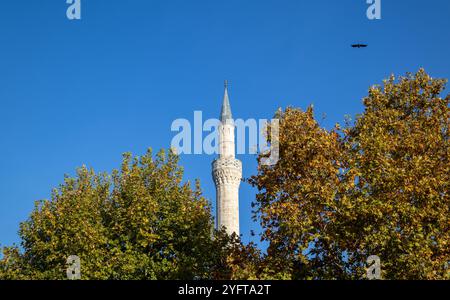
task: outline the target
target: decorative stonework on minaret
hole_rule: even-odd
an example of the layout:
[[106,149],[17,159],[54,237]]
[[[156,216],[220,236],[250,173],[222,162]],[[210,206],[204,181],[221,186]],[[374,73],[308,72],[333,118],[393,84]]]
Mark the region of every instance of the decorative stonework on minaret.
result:
[[242,165],[241,161],[235,158],[235,127],[231,112],[230,102],[229,104],[227,81],[225,81],[225,88],[223,101],[220,119],[221,123],[219,127],[219,158],[212,163],[212,173],[216,188],[216,222],[218,228],[225,227],[228,234],[236,233],[239,236],[239,188],[242,176]]

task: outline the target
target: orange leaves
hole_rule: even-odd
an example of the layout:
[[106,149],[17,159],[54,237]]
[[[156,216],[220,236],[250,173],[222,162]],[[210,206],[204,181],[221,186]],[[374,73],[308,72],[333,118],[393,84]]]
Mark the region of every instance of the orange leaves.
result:
[[328,220],[332,218],[335,204],[334,197],[338,188],[339,180],[339,169],[342,164],[341,147],[338,134],[334,131],[330,132],[320,127],[313,117],[313,111],[311,107],[305,112],[297,109],[287,108],[284,112],[280,112],[280,153],[281,161],[270,170],[260,169],[258,173],[248,181],[255,186],[262,187],[261,192],[258,194],[256,204],[259,208],[258,214],[265,230],[263,237],[271,242],[274,251],[282,251],[279,253],[301,252],[309,247],[309,244],[317,238],[319,232],[327,226]]

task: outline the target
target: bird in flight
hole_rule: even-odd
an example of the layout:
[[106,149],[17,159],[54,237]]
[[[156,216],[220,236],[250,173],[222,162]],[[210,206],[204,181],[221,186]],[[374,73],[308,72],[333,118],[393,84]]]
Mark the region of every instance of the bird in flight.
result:
[[352,44],[351,47],[356,48],[365,48],[369,46],[366,44]]

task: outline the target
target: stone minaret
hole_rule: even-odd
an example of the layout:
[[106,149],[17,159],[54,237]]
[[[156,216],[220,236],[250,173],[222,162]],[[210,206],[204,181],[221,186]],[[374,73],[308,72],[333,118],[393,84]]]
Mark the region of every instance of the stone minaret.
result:
[[236,233],[239,236],[239,188],[242,176],[242,165],[241,161],[235,158],[235,126],[232,117],[227,88],[227,81],[225,81],[225,89],[221,113],[219,129],[219,156],[212,164],[212,173],[216,188],[216,216],[217,228],[225,227],[228,234]]

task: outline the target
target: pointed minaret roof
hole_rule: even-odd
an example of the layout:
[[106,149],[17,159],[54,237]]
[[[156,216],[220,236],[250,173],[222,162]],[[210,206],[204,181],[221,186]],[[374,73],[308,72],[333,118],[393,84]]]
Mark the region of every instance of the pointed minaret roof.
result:
[[225,85],[223,101],[220,120],[223,124],[225,122],[228,120],[232,120],[232,116],[231,109],[229,101],[228,92],[228,82],[229,81],[225,80]]

